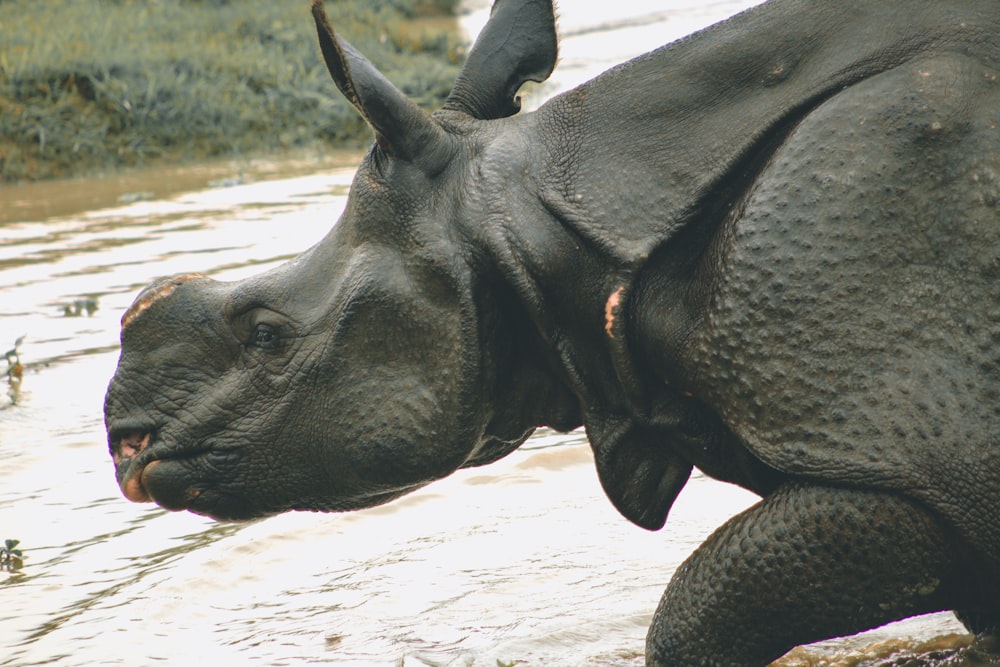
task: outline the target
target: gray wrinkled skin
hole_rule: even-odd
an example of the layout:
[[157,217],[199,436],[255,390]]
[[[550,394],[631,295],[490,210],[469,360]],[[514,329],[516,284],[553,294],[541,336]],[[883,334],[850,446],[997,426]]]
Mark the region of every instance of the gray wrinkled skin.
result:
[[725,524],[678,570],[660,603],[646,643],[651,665],[763,665],[797,644],[858,631],[915,614],[950,609],[983,637],[1000,631],[1000,4],[993,0],[887,2],[776,0],[627,63],[524,114],[514,95],[524,81],[546,79],[556,62],[554,21],[549,0],[499,0],[443,110],[428,117],[333,32],[317,0],[313,8],[325,61],[337,86],[374,129],[377,142],[360,166],[343,216],[323,241],[283,267],[233,284],[186,274],[146,288],[123,319],[121,360],[106,399],[106,422],[120,487],[129,499],[236,521],[291,510],[343,511],[381,504],[463,467],[486,464],[514,450],[540,425],[587,428],[602,485],[612,503],[636,525],[658,530],[693,468],[759,493],[763,501]]

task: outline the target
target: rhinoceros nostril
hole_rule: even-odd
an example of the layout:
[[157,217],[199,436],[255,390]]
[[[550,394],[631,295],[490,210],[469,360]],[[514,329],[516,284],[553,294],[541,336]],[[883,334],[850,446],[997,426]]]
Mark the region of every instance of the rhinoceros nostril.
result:
[[151,438],[151,433],[148,431],[126,430],[116,434],[112,443],[112,452],[116,460],[130,459],[142,451],[149,445]]

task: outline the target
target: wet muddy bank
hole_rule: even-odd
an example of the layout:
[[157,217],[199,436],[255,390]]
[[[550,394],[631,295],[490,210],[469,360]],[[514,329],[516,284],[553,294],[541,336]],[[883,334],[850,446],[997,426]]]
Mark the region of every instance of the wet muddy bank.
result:
[[50,179],[0,187],[0,226],[9,223],[41,220],[68,216],[85,211],[103,209],[143,201],[163,200],[185,192],[207,189],[217,189],[317,172],[343,165],[355,165],[364,153],[359,149],[332,149],[317,146],[313,148],[232,158],[163,164],[104,172],[78,177]]

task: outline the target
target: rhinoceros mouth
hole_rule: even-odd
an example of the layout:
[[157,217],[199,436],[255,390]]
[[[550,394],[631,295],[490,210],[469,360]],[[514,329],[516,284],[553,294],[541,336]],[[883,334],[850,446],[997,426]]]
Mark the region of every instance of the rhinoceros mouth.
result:
[[111,453],[115,465],[118,484],[124,496],[130,501],[139,503],[154,502],[168,509],[176,510],[187,509],[202,493],[197,487],[191,484],[190,471],[192,461],[211,453],[204,448],[177,450],[168,446],[158,438],[154,429],[122,428],[111,430],[109,437]]
[[142,483],[141,477],[145,468],[153,460],[149,452],[156,433],[150,428],[121,427],[109,429],[109,448],[115,467],[118,484],[126,498],[134,502],[147,502],[151,500]]

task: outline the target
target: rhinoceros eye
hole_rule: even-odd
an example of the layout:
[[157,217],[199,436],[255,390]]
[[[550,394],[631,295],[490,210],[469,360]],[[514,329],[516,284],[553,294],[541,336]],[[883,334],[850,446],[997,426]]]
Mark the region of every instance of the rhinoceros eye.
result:
[[251,340],[251,344],[256,347],[268,350],[272,350],[277,348],[279,344],[279,334],[276,328],[268,324],[260,323],[255,328]]

